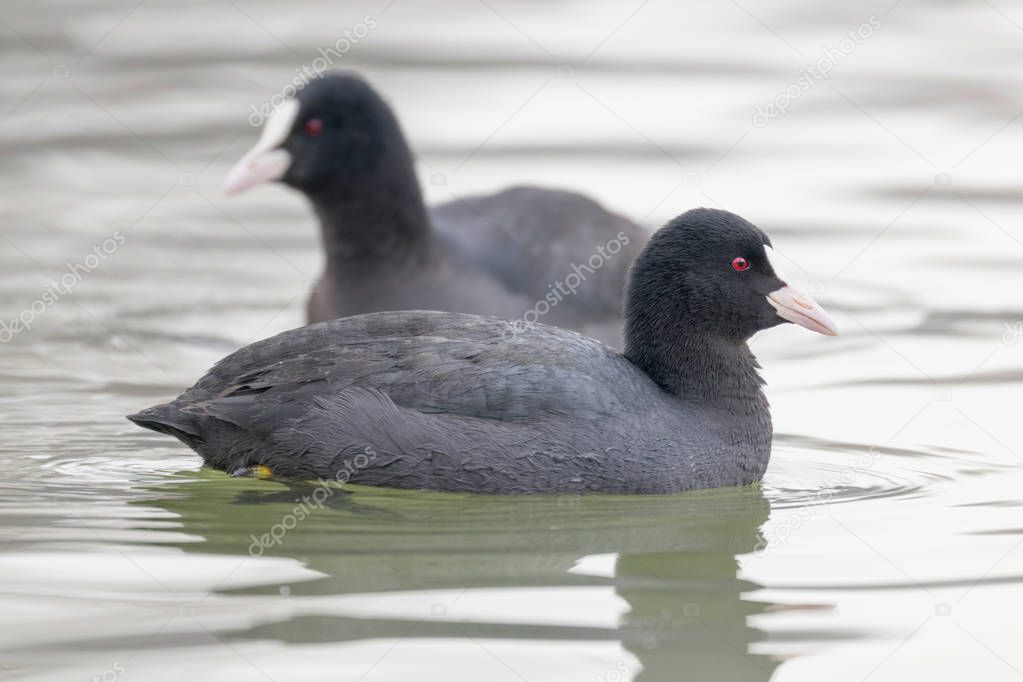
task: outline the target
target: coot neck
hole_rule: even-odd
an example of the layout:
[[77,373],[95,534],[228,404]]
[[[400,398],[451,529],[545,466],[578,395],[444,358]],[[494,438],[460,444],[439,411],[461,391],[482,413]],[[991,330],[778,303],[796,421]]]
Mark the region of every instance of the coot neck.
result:
[[683,401],[712,405],[737,415],[759,415],[767,409],[767,403],[761,388],[763,382],[757,371],[759,366],[747,343],[698,333],[679,328],[676,332],[638,339],[627,328],[625,356],[653,379],[657,384]]
[[352,268],[363,269],[383,262],[414,262],[423,260],[429,250],[432,236],[427,211],[410,161],[407,167],[395,172],[374,174],[372,178],[350,184],[341,191],[333,190],[310,196],[321,227],[321,237],[327,260],[327,272],[347,273]]

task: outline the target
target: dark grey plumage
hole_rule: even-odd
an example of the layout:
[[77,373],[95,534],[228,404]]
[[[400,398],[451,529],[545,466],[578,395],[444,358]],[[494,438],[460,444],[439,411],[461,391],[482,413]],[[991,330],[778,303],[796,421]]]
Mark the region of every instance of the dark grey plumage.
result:
[[[307,306],[308,322],[385,310],[429,309],[520,318],[559,288],[540,321],[588,333],[620,348],[623,293],[629,267],[646,238],[640,228],[579,193],[519,186],[496,194],[455,199],[430,210],[424,204],[408,143],[392,110],[369,84],[353,74],[333,73],[313,81],[295,97],[299,107],[286,137],[278,144],[291,161],[279,180],[307,195],[318,217],[325,255],[325,271]],[[585,281],[566,296],[565,277],[578,279],[580,271]],[[306,132],[309,120],[317,121],[315,136]],[[598,254],[610,244],[614,253],[605,258]]]
[[[785,286],[775,275],[765,253],[766,236],[744,220],[727,212],[699,209],[678,217],[654,236],[635,265],[630,284],[625,355],[576,333],[543,325],[523,328],[495,318],[440,312],[380,312],[319,323],[252,344],[227,357],[176,400],[129,416],[139,425],[176,436],[198,452],[210,466],[228,471],[265,464],[277,475],[307,478],[335,478],[370,485],[488,493],[562,493],[566,492],[663,493],[696,488],[748,484],[761,478],[770,454],[771,421],[753,356],[744,341],[754,332],[783,322],[763,295]],[[737,254],[754,263],[748,272],[735,272],[729,265]]]

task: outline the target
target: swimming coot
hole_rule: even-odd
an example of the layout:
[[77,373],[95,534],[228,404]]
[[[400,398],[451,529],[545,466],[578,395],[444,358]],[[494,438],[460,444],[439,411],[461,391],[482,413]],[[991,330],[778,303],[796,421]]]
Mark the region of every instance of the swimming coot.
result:
[[308,322],[383,310],[433,309],[539,321],[585,332],[620,348],[622,299],[628,268],[646,239],[639,227],[577,193],[521,186],[494,194],[455,199],[429,212],[424,204],[409,147],[393,112],[371,85],[353,74],[331,73],[311,82],[265,123],[260,141],[230,170],[224,189],[230,195],[276,179],[302,192],[310,200],[319,219],[326,263],[324,272],[307,305]]
[[439,312],[380,312],[319,323],[252,344],[227,357],[177,399],[128,417],[139,425],[175,436],[198,452],[209,466],[231,472],[262,466],[284,477],[333,478],[369,485],[487,493],[666,493],[697,488],[749,484],[762,478],[771,451],[772,425],[755,359],[746,342],[755,332],[789,321],[824,334],[836,334],[835,325],[815,302],[780,279],[771,265],[768,236],[744,219],[721,210],[695,209],[675,218],[652,237],[631,271],[626,310],[625,353],[618,353],[593,339],[547,325],[521,327],[495,318]]

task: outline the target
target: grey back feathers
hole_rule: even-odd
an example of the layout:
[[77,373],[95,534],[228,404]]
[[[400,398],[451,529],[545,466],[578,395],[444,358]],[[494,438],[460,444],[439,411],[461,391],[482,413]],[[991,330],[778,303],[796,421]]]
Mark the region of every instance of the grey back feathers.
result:
[[738,485],[758,479],[769,448],[770,430],[736,450],[730,440],[764,425],[744,417],[732,425],[714,417],[713,406],[682,401],[661,389],[624,357],[590,338],[542,325],[516,333],[506,322],[490,318],[435,312],[399,312],[371,314],[320,323],[254,344],[224,359],[176,401],[131,416],[137,424],[173,434],[195,449],[209,465],[229,472],[262,463],[277,475],[329,479],[347,471],[346,480],[370,485],[488,493],[603,492],[664,492],[719,485]]

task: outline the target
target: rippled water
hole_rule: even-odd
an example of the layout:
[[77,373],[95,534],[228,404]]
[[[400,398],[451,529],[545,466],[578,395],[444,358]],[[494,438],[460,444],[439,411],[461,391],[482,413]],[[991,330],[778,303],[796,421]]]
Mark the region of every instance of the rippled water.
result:
[[[1023,132],[1023,10],[1011,3],[885,2],[842,7],[803,2],[739,3],[455,1],[275,4],[249,1],[8,3],[0,12],[0,149],[0,320],[7,322],[42,299],[29,329],[0,344],[0,680],[120,679],[583,680],[1012,680],[1023,674],[1018,608],[1023,577],[1019,417],[1023,324],[1019,158]],[[662,497],[495,498],[235,480],[203,469],[185,447],[131,426],[121,415],[173,395],[232,347],[300,324],[305,290],[320,268],[313,221],[299,197],[271,188],[226,202],[218,191],[225,170],[256,137],[245,118],[304,66],[369,14],[376,25],[341,61],[366,73],[397,107],[419,156],[420,173],[432,202],[525,181],[582,189],[650,228],[695,205],[726,206],[765,227],[796,278],[834,312],[844,336],[829,340],[791,328],[771,330],[753,341],[769,385],[778,437],[763,487]],[[871,20],[871,35],[790,103],[787,113],[754,126],[753,113],[797,83],[801,69]],[[111,239],[114,251],[51,305],[43,299],[48,284]]]

